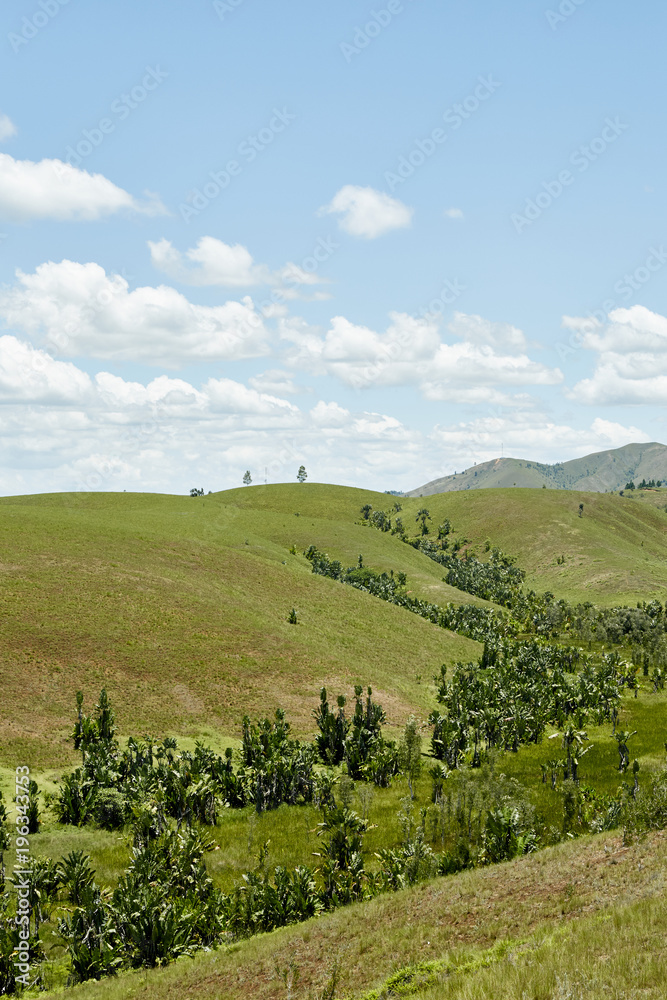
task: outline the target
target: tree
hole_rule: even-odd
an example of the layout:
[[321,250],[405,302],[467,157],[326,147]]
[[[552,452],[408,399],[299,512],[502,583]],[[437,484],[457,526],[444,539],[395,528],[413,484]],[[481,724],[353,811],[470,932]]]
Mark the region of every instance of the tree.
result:
[[190,491],[190,496],[193,497],[203,496],[204,494],[204,489],[191,488]]
[[411,716],[406,723],[402,740],[399,746],[399,765],[401,770],[406,776],[410,793],[411,801],[415,798],[414,784],[419,776],[421,769],[421,748],[422,742],[415,717]]
[[307,478],[307,473],[305,468],[302,464],[299,469],[297,474],[297,478],[298,482],[303,483]]
[[249,485],[252,483],[252,479],[251,474],[249,470],[246,470],[246,471],[243,477],[243,481],[244,485]]
[[417,523],[421,522],[421,534],[424,536],[429,533],[429,529],[426,523],[427,520],[431,520],[430,512],[425,508],[421,508],[418,512],[415,519]]
[[361,513],[364,520],[368,520],[370,514],[373,509],[371,504],[367,503],[367,504],[363,505],[361,509]]
[[584,504],[580,502],[579,507],[579,517],[582,517],[583,515],[584,508]]
[[630,482],[627,482],[624,488],[626,490],[635,490],[635,485],[633,481],[628,481]]

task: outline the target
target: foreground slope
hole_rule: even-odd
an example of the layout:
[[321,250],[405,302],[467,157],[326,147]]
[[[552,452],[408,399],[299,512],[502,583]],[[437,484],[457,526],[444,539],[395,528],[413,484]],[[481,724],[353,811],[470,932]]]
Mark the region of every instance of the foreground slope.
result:
[[630,444],[618,449],[603,451],[563,463],[549,465],[531,460],[505,457],[481,463],[456,474],[439,478],[409,492],[407,496],[423,497],[445,492],[494,488],[542,488],[601,492],[622,490],[628,481],[657,480],[667,481],[667,446],[653,442],[645,444]]
[[[474,657],[478,645],[356,590],[314,575],[300,552],[311,542],[353,562],[362,550],[369,562],[404,569],[436,600],[473,599],[442,584],[438,566],[400,542],[355,524],[350,511],[324,506],[320,517],[288,517],[282,510],[254,511],[224,501],[224,496],[198,498],[124,494],[62,495],[4,499],[0,504],[0,763],[28,758],[33,765],[59,763],[72,757],[69,742],[75,690],[84,689],[89,705],[105,685],[117,710],[121,732],[217,736],[238,734],[242,713],[263,715],[282,705],[299,732],[312,729],[312,713],[321,684],[349,693],[353,683],[371,683],[394,721],[414,711],[424,714],[432,705],[431,679],[441,663]],[[299,625],[287,623],[290,608],[297,608]]]
[[[341,997],[364,1000],[403,996],[437,1000],[516,1000],[523,997],[533,1000],[606,1000],[610,997],[662,998],[667,994],[667,970],[663,958],[667,911],[664,889],[667,848],[663,832],[626,848],[616,834],[583,837],[510,862],[441,879],[346,908],[308,922],[243,941],[213,954],[178,961],[164,970],[121,974],[118,979],[86,984],[71,991],[73,1000],[196,997],[202,1000],[281,1000],[286,997]],[[338,983],[331,991],[333,969]]]

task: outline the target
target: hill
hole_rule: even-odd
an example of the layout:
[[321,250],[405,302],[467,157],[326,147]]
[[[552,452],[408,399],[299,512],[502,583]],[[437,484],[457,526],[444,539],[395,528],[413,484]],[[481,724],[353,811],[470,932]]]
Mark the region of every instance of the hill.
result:
[[618,449],[603,451],[563,463],[549,465],[524,459],[500,458],[474,466],[460,473],[437,479],[405,494],[412,497],[421,497],[446,492],[495,488],[540,488],[602,492],[622,490],[628,481],[657,480],[667,481],[667,446],[657,443],[630,444]]
[[[637,600],[656,598],[664,602],[667,595],[667,513],[650,504],[623,495],[516,488],[440,494],[429,497],[427,505],[434,525],[448,518],[459,535],[470,539],[472,549],[482,554],[486,538],[516,559],[518,565],[527,572],[526,586],[542,592],[548,590],[573,602],[590,601],[602,605],[635,604]],[[584,510],[579,517],[579,504]]]
[[[663,833],[652,834],[641,843],[625,847],[620,836],[607,834],[564,843],[515,861],[441,879],[343,909],[298,926],[278,930],[193,959],[184,958],[163,970],[130,972],[102,983],[88,983],[71,990],[72,1000],[136,998],[168,1000],[195,996],[204,1000],[281,1000],[285,997],[344,997],[354,1000],[377,1000],[397,996],[444,1000],[465,997],[471,1000],[514,1000],[521,997],[543,1000],[605,1000],[609,997],[663,998],[667,991],[667,974],[662,955],[667,922],[663,875],[667,849]],[[331,989],[334,969],[337,988]]]
[[[312,713],[322,683],[348,693],[354,683],[372,684],[394,719],[431,707],[432,676],[441,663],[471,658],[478,645],[360,592],[314,574],[302,551],[311,543],[352,565],[362,551],[369,566],[407,571],[414,592],[432,600],[483,603],[442,583],[440,567],[398,540],[355,524],[361,503],[384,501],[383,495],[339,488],[295,485],[287,487],[262,487],[199,498],[125,494],[53,495],[0,500],[0,641],[0,764],[27,758],[36,764],[54,764],[73,758],[69,740],[74,692],[81,687],[93,698],[105,684],[116,706],[122,733],[165,732],[208,737],[239,734],[241,715],[270,713],[281,705],[299,731],[312,730]],[[295,628],[286,620],[293,606],[300,622]]]
[[[424,716],[433,706],[432,677],[441,664],[476,658],[478,645],[360,591],[314,575],[302,552],[310,543],[350,566],[362,552],[366,566],[406,572],[411,593],[437,603],[485,603],[442,582],[442,568],[397,538],[361,523],[360,506],[389,509],[395,498],[360,490],[315,484],[250,487],[199,498],[126,494],[50,495],[0,500],[0,637],[0,764],[26,756],[37,766],[71,761],[70,732],[74,692],[81,687],[91,699],[106,684],[117,709],[121,732],[165,732],[217,741],[237,736],[242,714],[261,715],[284,706],[298,732],[312,731],[312,712],[321,683],[341,692],[356,683],[372,683],[391,718],[398,723],[412,711]],[[449,517],[455,533],[482,553],[487,537],[527,569],[529,586],[573,599],[612,604],[666,596],[667,514],[647,504],[617,496],[538,490],[495,490],[434,496],[429,502],[433,526]],[[401,517],[414,527],[420,499],[405,499]],[[300,622],[295,628],[286,620],[293,606]]]

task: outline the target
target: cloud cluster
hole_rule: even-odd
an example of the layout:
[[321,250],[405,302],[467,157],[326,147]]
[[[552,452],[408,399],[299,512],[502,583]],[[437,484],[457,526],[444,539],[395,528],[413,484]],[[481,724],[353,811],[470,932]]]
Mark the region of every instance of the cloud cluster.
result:
[[[265,265],[256,263],[247,248],[240,244],[230,245],[214,237],[204,236],[198,241],[196,246],[182,253],[167,239],[148,243],[153,265],[176,282],[196,286],[216,286],[238,288],[267,285],[279,288],[281,300],[287,300],[304,297],[298,286],[310,286],[322,283],[322,279],[313,273],[306,272],[302,267],[290,262],[275,272]],[[312,298],[318,299],[329,298],[328,294],[317,292]]]
[[198,387],[185,380],[161,375],[145,384],[102,371],[92,377],[72,363],[60,361],[10,335],[0,337],[0,446],[5,457],[0,476],[0,491],[7,493],[53,490],[141,490],[186,493],[194,485],[216,490],[239,484],[246,467],[259,482],[265,473],[270,482],[293,480],[300,464],[305,464],[312,479],[357,485],[360,481],[378,489],[409,489],[449,471],[496,457],[502,440],[507,452],[544,461],[555,461],[636,440],[649,440],[639,428],[597,419],[588,427],[579,430],[528,408],[438,426],[428,435],[409,428],[391,415],[366,410],[354,412],[333,400],[320,400],[304,409],[281,397],[229,378],[210,378]]
[[339,227],[350,235],[366,239],[375,239],[393,230],[410,227],[412,221],[413,211],[397,199],[370,187],[345,185],[336,194],[330,203],[320,209],[320,214],[334,214],[339,216]]
[[456,402],[511,403],[512,397],[494,390],[495,386],[518,387],[559,384],[564,378],[561,372],[533,360],[526,354],[526,339],[521,331],[507,324],[490,322],[479,317],[457,313],[448,328],[451,342],[442,338],[435,318],[417,318],[401,313],[391,313],[389,326],[383,334],[353,323],[341,316],[333,317],[326,334],[299,321],[285,320],[280,325],[281,338],[289,344],[285,355],[288,366],[335,377],[352,388],[365,389],[381,386],[416,386],[429,399]]
[[29,220],[46,219],[61,221],[94,221],[125,209],[151,215],[164,213],[164,207],[156,196],[150,195],[142,203],[100,174],[92,174],[56,159],[36,162],[15,159],[8,154],[0,154],[0,220],[11,222],[24,222]]
[[567,317],[564,325],[579,331],[582,347],[597,354],[596,366],[592,376],[578,382],[567,394],[573,400],[591,405],[664,405],[667,400],[667,319],[639,305],[629,308],[616,309],[610,313],[608,325]]
[[119,275],[107,275],[104,269],[95,263],[82,264],[64,260],[41,264],[32,275],[17,271],[17,284],[0,292],[0,318],[8,328],[22,332],[62,356],[128,360],[173,367],[189,362],[234,360],[259,356],[268,352],[268,332],[250,297],[212,307],[193,304],[179,292],[168,286],[129,288],[127,280]]

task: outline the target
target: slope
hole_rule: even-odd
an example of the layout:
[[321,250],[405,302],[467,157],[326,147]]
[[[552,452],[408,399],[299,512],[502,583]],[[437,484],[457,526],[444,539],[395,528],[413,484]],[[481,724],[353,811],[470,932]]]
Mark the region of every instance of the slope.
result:
[[500,458],[476,465],[461,472],[434,480],[406,494],[413,497],[428,496],[443,492],[497,488],[539,488],[544,485],[550,489],[579,490],[601,492],[622,490],[628,481],[657,480],[667,481],[667,446],[655,442],[646,444],[630,444],[618,449],[603,451],[563,463],[548,465],[524,459]]
[[[34,767],[71,760],[69,741],[74,693],[80,687],[91,700],[106,685],[116,707],[121,732],[169,732],[192,736],[237,735],[243,713],[264,714],[284,706],[298,731],[312,730],[311,711],[322,683],[347,692],[354,683],[371,683],[394,720],[431,707],[431,678],[441,663],[473,657],[478,646],[368,595],[314,575],[300,552],[311,542],[352,563],[362,551],[370,565],[407,570],[416,591],[439,601],[472,599],[442,584],[438,566],[405,545],[340,517],[358,503],[327,507],[327,488],[294,487],[321,500],[323,516],[295,517],[278,510],[254,510],[225,503],[224,495],[199,498],[123,494],[61,495],[4,499],[0,504],[0,763],[29,759]],[[292,606],[297,609],[299,625],[290,625],[286,619]]]
[[[517,559],[517,565],[527,571],[527,586],[539,591],[549,590],[572,601],[591,601],[602,605],[635,604],[637,600],[657,598],[664,602],[667,595],[667,513],[648,504],[611,494],[519,489],[496,490],[434,495],[427,500],[434,525],[449,517],[456,534],[470,538],[473,547],[482,554],[486,538]],[[406,510],[424,502],[420,500],[405,501]],[[578,516],[581,502],[584,506],[582,517]]]
[[[626,847],[617,835],[606,834],[570,841],[509,863],[456,875],[340,910],[317,919],[250,939],[214,953],[180,960],[163,970],[122,974],[116,980],[86,984],[71,991],[72,1000],[152,998],[163,1000],[195,996],[204,1000],[281,1000],[285,997],[342,997],[375,1000],[393,996],[510,1000],[521,997],[549,1000],[561,997],[607,1000],[608,996],[662,998],[667,991],[667,971],[662,957],[667,920],[664,868],[667,848],[663,832]],[[337,989],[331,989],[334,968]]]

